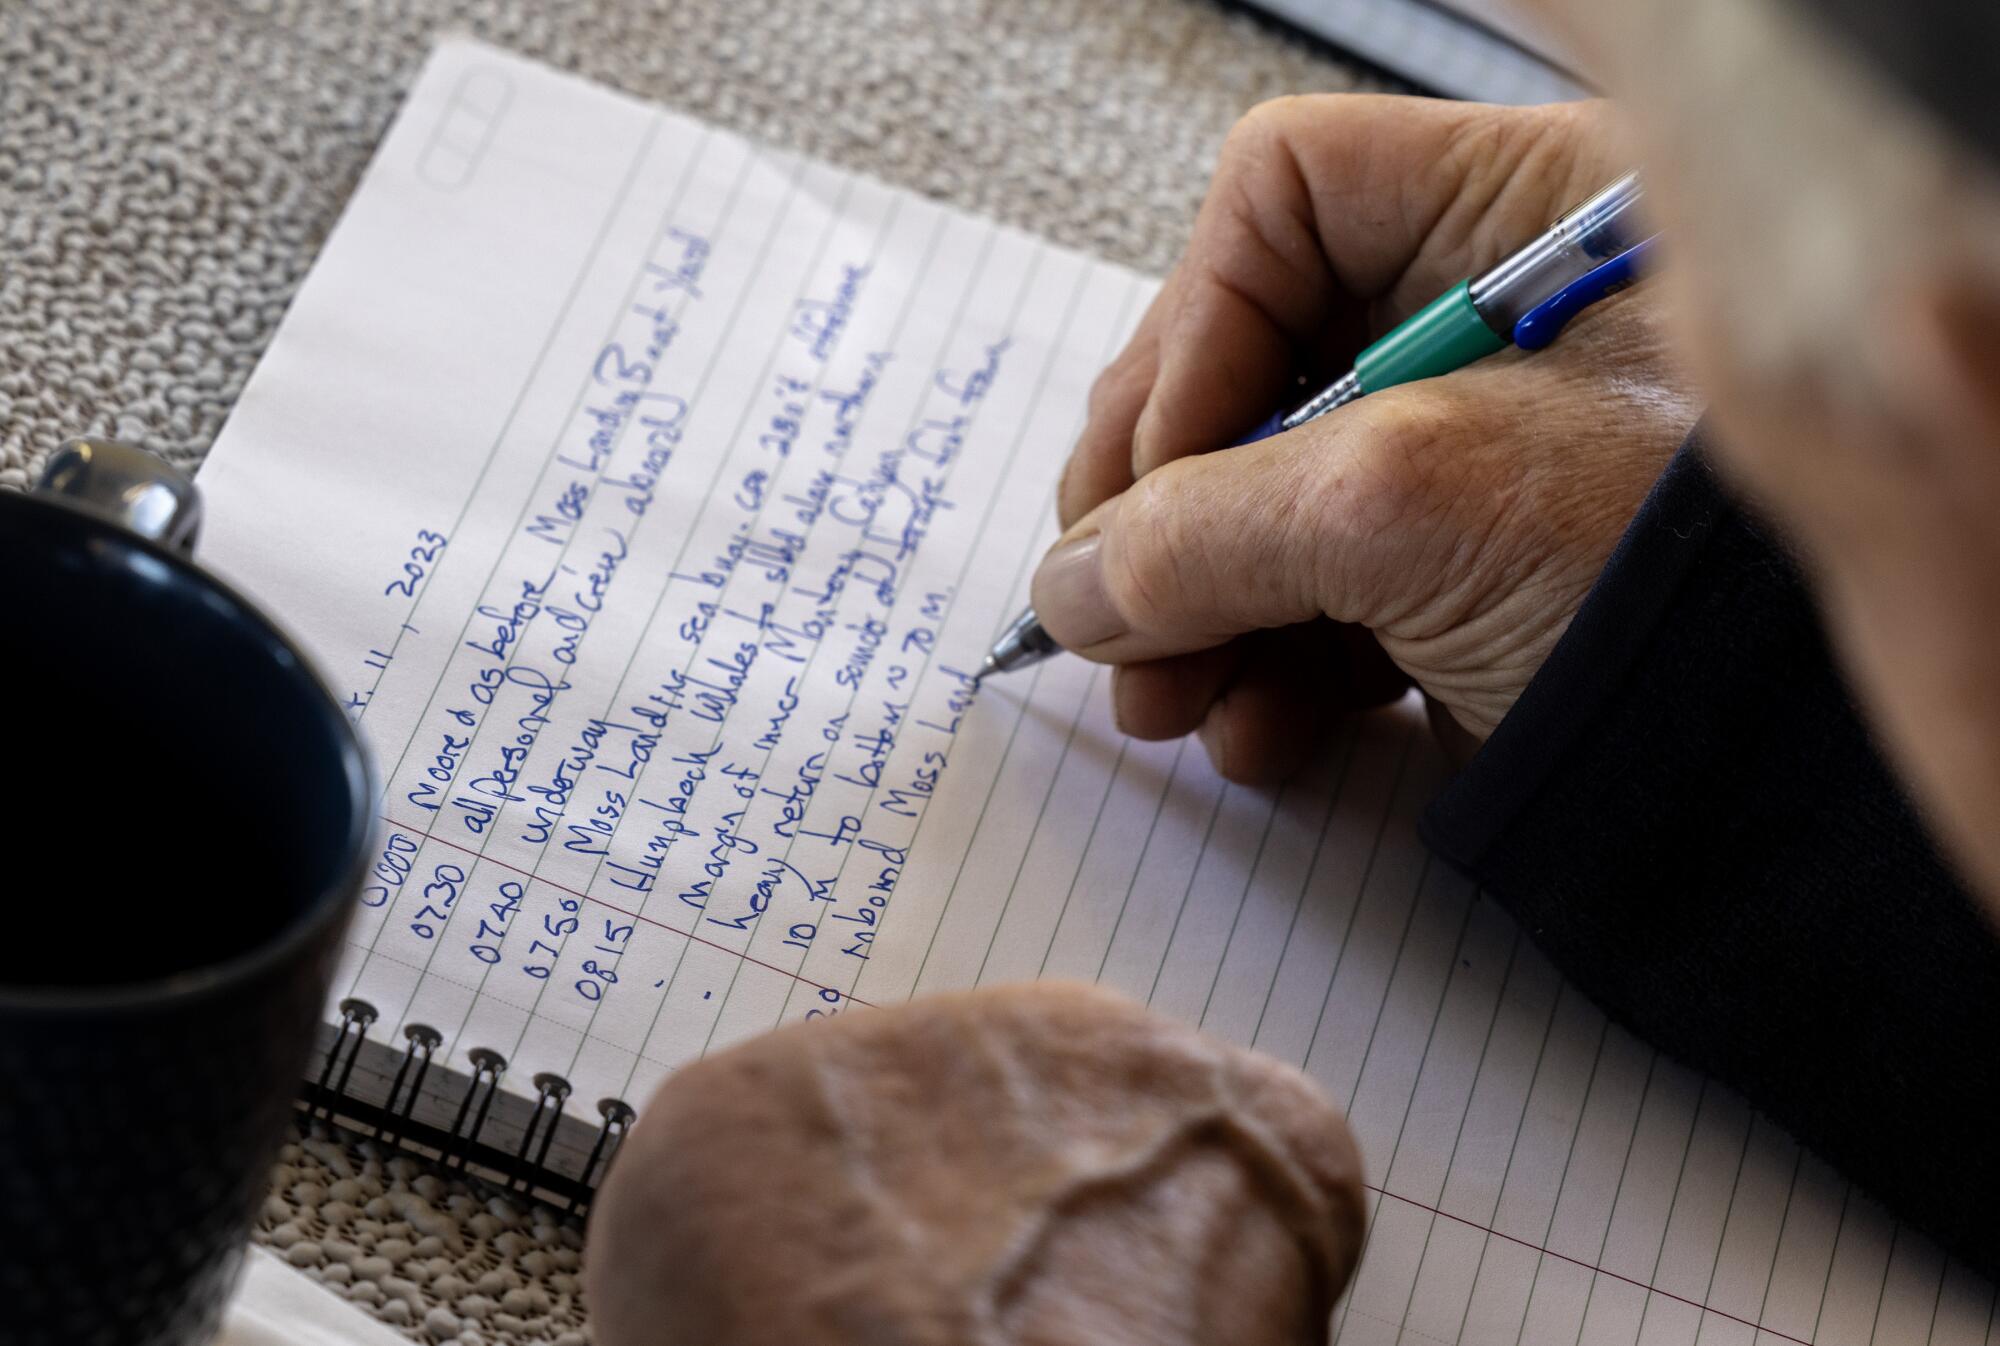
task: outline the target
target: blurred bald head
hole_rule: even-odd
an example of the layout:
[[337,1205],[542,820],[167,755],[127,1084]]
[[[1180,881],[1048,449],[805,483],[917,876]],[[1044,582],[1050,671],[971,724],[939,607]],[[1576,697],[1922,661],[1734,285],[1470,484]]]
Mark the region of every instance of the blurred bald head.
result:
[[2000,100],[1994,90],[1995,62],[2000,59],[2000,5],[1990,0],[1791,0],[1808,21],[1820,23],[1863,64],[1874,68],[1989,159],[2000,163]]
[[1619,107],[1658,224],[1667,231],[1663,275],[1684,354],[1710,399],[1718,460],[1806,552],[1832,632],[1873,721],[1962,870],[2000,912],[2000,679],[2000,543],[1991,521],[2000,515],[2000,120],[1989,71],[2000,48],[2000,4],[1905,0],[1532,0]]
[[[1881,408],[1908,383],[1894,344],[1856,336],[1881,334],[1909,285],[1947,274],[2000,288],[2000,166],[1960,130],[1975,120],[1944,121],[1884,69],[1866,60],[1831,10],[1860,10],[1863,0],[1535,0],[1621,107],[1652,193],[1652,209],[1670,233],[1670,273],[1689,324],[1690,353],[1725,410],[1736,383],[1788,385],[1865,415]],[[1938,0],[1902,4],[1915,25]]]

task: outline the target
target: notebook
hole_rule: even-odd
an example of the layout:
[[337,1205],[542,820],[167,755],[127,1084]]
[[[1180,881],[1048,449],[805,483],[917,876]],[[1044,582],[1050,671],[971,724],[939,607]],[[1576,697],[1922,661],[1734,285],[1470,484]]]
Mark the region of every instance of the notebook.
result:
[[288,622],[345,700],[380,766],[382,837],[340,967],[306,1098],[457,1163],[583,1201],[632,1113],[676,1066],[766,1030],[956,987],[1034,977],[1086,978],[1304,1068],[1349,1114],[1366,1156],[1372,1223],[1366,1254],[1335,1321],[1340,1342],[1986,1343],[1993,1288],[1888,1217],[1736,1096],[1646,1049],[1567,986],[1503,912],[1423,850],[1413,821],[1448,769],[1411,704],[1346,722],[1304,776],[1278,792],[1225,785],[1190,744],[1130,742],[1112,728],[1105,672],[1069,656],[979,687],[970,675],[1055,533],[1050,500],[1094,374],[1131,331],[1157,282],[893,188],[735,136],[465,40],[437,47],[204,467],[207,560]]
[[1254,6],[1432,91],[1454,97],[1508,104],[1534,104],[1587,97],[1590,92],[1552,37],[1510,0],[1249,0]]

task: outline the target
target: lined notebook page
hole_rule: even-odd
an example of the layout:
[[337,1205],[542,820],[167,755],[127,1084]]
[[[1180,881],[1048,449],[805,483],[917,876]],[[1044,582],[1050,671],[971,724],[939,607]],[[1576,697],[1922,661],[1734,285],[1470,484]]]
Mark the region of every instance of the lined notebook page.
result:
[[1736,1098],[1642,1047],[1566,986],[1502,912],[1423,851],[1413,821],[1446,770],[1410,705],[1347,723],[1310,773],[1276,794],[1224,785],[1188,743],[1131,743],[1112,729],[1105,673],[1068,657],[980,689],[968,677],[1053,535],[1050,498],[1094,374],[1137,322],[1153,282],[914,196],[762,147],[464,41],[434,54],[201,474],[211,513],[205,555],[294,627],[346,700],[380,764],[384,841],[334,987],[382,1010],[378,1036],[419,1021],[444,1034],[443,1061],[497,1049],[515,1093],[544,1070],[569,1079],[578,1116],[606,1096],[643,1097],[678,1064],[777,1025],[979,983],[1043,976],[1091,979],[1306,1068],[1349,1112],[1367,1157],[1374,1226],[1337,1324],[1341,1342],[1987,1343],[1993,1290],[1882,1213]]

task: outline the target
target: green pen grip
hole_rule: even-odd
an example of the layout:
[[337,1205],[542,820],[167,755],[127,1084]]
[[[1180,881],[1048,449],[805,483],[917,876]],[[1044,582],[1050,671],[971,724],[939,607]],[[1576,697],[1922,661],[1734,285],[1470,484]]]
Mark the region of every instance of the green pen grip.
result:
[[1478,313],[1470,299],[1470,281],[1462,281],[1366,349],[1358,356],[1354,367],[1363,391],[1372,393],[1396,385],[1445,374],[1505,348],[1509,342],[1492,331]]

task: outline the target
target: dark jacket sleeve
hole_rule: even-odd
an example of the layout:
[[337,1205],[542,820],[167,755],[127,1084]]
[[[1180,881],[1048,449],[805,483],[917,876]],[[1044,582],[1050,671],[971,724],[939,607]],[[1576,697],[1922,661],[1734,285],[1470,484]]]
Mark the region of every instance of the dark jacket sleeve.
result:
[[1475,759],[1433,804],[1424,821],[1428,842],[1510,908],[1563,971],[1615,1018],[1666,1052],[1736,1088],[1886,1205],[1988,1273],[2000,1266],[2000,940],[1939,858],[1842,684],[1800,573],[1771,535],[1722,492],[1696,440],[1669,465],[1550,660]]

